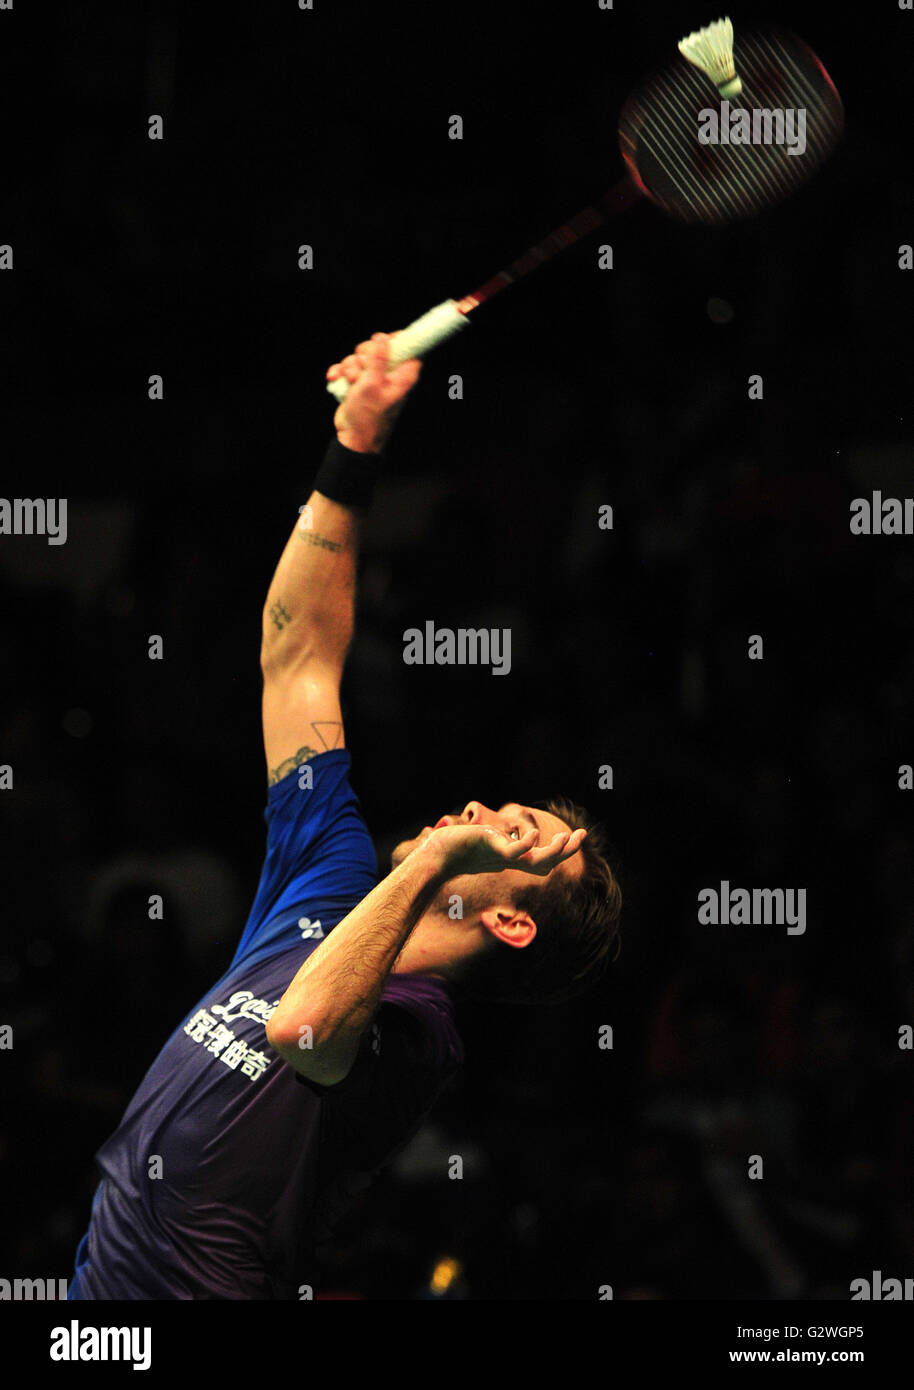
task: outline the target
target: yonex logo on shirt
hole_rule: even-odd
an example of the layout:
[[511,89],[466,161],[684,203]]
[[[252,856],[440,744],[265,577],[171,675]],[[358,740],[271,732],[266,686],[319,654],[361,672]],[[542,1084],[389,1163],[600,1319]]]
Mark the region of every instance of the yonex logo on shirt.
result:
[[303,940],[324,938],[324,933],[322,929],[320,920],[313,922],[307,917],[303,917],[299,919],[298,925],[301,929],[301,936]]

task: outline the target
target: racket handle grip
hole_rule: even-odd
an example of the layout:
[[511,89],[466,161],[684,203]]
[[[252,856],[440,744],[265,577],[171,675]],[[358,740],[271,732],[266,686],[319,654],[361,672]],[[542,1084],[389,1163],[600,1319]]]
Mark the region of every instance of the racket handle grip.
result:
[[[422,357],[438,345],[468,325],[468,318],[457,308],[456,301],[449,299],[435,307],[411,323],[391,340],[388,362],[390,366],[395,366],[413,357]],[[327,383],[327,391],[341,402],[348,393],[349,382],[343,377]]]

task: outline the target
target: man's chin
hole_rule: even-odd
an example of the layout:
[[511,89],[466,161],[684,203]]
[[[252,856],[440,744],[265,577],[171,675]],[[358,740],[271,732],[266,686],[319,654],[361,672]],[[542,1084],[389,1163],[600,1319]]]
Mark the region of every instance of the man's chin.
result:
[[391,868],[397,868],[417,844],[416,840],[402,841],[396,845],[391,854]]
[[394,848],[391,854],[391,867],[396,868],[415,849],[422,844],[430,832],[426,831],[411,839],[399,842]]

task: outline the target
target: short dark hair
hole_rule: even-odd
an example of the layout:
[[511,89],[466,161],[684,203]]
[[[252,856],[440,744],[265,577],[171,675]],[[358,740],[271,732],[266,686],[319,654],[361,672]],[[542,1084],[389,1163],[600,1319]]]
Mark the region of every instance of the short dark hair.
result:
[[482,1002],[544,1004],[560,1003],[579,995],[596,983],[619,951],[622,896],[616,873],[611,865],[606,831],[586,810],[563,796],[531,803],[563,820],[572,830],[583,827],[588,831],[579,852],[583,860],[583,871],[573,875],[561,868],[543,881],[531,876],[529,885],[517,894],[514,906],[528,912],[537,925],[535,939],[526,947],[516,948],[495,939],[492,945],[472,958],[456,981],[457,992]]

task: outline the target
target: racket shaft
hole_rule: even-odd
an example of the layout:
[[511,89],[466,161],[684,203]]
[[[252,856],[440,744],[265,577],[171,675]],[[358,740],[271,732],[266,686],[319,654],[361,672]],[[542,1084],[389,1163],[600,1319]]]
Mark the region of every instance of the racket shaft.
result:
[[[467,314],[503,289],[523,278],[591,232],[614,214],[623,211],[642,194],[630,178],[624,178],[599,199],[599,206],[587,206],[567,222],[559,226],[494,277],[471,294],[458,301],[448,299],[420,317],[395,336],[391,344],[389,361],[392,366],[415,356],[421,357],[467,325]],[[344,400],[350,385],[344,378],[327,383],[327,390],[340,401]]]

